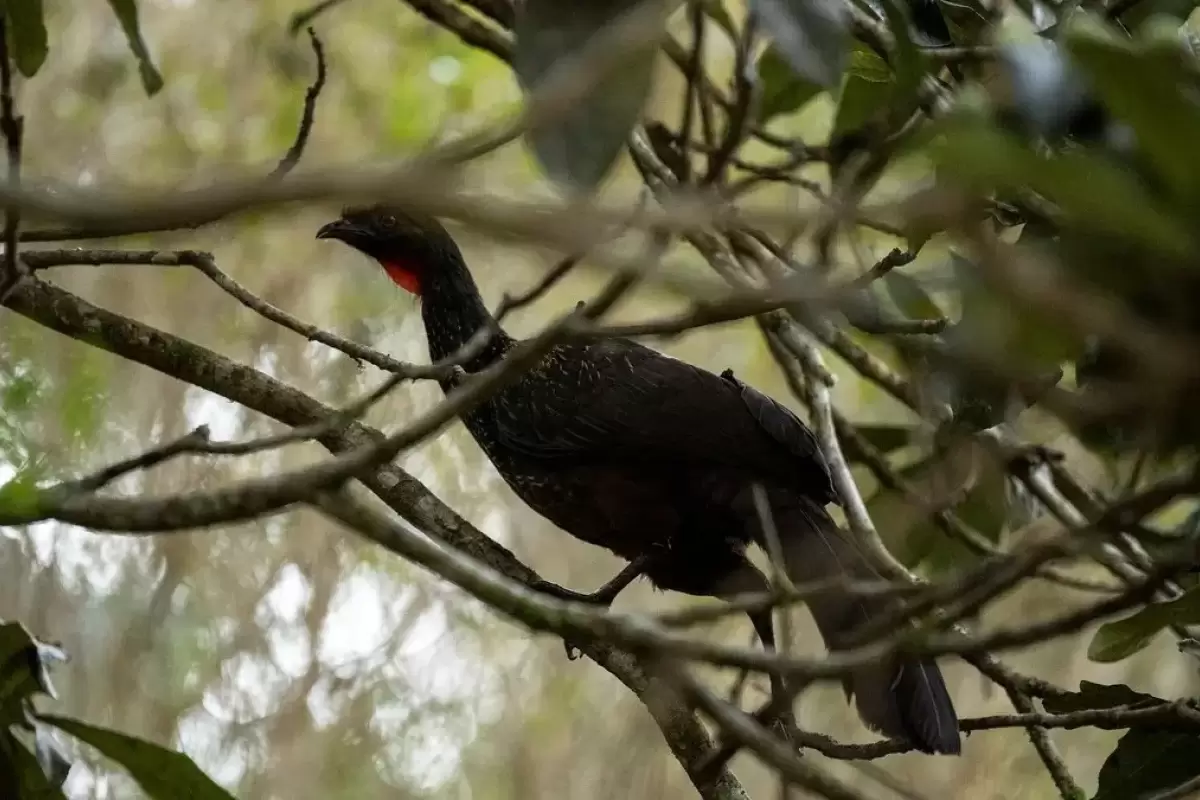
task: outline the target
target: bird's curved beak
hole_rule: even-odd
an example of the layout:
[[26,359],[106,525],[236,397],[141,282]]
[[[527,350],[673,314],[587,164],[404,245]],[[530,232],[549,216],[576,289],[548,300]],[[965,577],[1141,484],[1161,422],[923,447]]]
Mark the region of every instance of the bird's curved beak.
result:
[[363,236],[365,232],[357,225],[345,219],[338,219],[321,226],[316,235],[316,239],[333,239],[352,244]]

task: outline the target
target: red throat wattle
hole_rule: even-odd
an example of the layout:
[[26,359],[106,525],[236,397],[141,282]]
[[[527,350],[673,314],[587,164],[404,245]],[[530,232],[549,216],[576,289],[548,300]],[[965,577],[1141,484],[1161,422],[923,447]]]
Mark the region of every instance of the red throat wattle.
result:
[[420,295],[420,285],[416,271],[409,265],[401,262],[387,261],[381,263],[386,273],[398,286],[415,295]]

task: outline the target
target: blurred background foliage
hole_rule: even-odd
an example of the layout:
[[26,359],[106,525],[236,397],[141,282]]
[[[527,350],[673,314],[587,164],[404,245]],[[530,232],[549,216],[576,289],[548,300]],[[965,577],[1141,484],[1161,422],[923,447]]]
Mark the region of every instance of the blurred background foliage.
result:
[[[694,791],[638,701],[594,664],[566,661],[558,640],[533,638],[437,580],[301,511],[249,525],[161,537],[119,538],[52,523],[0,530],[0,618],[20,620],[36,637],[61,643],[72,659],[55,670],[55,711],[180,749],[233,794],[248,798],[433,798],[491,800],[693,797]],[[75,184],[182,185],[273,163],[292,142],[313,63],[307,40],[287,33],[297,3],[280,0],[140,0],[141,31],[165,84],[149,98],[122,29],[105,2],[45,0],[49,57],[17,98],[26,123],[25,175],[32,180]],[[4,313],[0,318],[0,478],[29,468],[45,478],[78,474],[208,423],[217,438],[243,437],[272,430],[263,419],[207,394]],[[521,95],[508,67],[430,24],[396,0],[353,0],[320,18],[330,73],[304,160],[325,165],[401,155],[516,106]],[[272,304],[408,361],[426,359],[416,303],[348,249],[322,247],[311,237],[334,209],[244,217],[197,231],[154,236],[154,246],[212,250],[225,271]],[[336,405],[373,386],[376,371],[293,335],[243,309],[193,271],[147,266],[60,270],[55,279],[92,301],[212,348]],[[598,585],[619,566],[615,559],[563,535],[515,500],[459,425],[404,456],[400,463],[458,511],[553,581],[581,589]],[[970,736],[960,760],[900,755],[866,766],[830,762],[836,773],[865,786],[878,771],[926,796],[1018,800],[1055,796],[1053,788],[1021,729]],[[1117,664],[1088,661],[1082,636],[1012,655],[1013,666],[1072,687],[1081,679],[1123,684],[1164,697],[1198,694],[1196,670],[1164,640]],[[795,405],[751,322],[690,333],[663,346],[680,357],[739,377]],[[184,459],[120,484],[130,493],[205,487],[317,455],[309,446],[245,459]],[[460,233],[488,301],[535,281],[554,256]],[[79,761],[64,789],[71,798],[133,798],[139,788],[94,751],[62,742]],[[508,147],[471,168],[472,178],[491,190],[538,190],[538,171],[522,147]],[[835,687],[806,692],[797,708],[803,725],[849,740],[866,739]],[[844,371],[835,391],[838,405],[857,422],[906,423],[912,420],[878,390]],[[1085,730],[1050,734],[1087,787],[1119,733]],[[947,677],[962,716],[1008,711],[1007,700],[960,663],[948,662]],[[581,271],[566,281],[512,324],[524,332],[588,293],[597,277]],[[367,420],[392,426],[437,402],[437,387],[418,383],[373,409]],[[988,609],[988,618],[1020,620],[1047,603],[1062,603],[1064,589],[1033,583]],[[833,106],[822,98],[775,124],[795,130],[827,130]],[[1022,423],[1031,438],[1084,455],[1036,413]],[[636,585],[618,606],[645,608],[687,602]],[[770,775],[744,754],[734,766],[752,790],[771,791]],[[673,72],[658,82],[654,107],[666,115],[680,92]],[[668,298],[642,292],[621,314],[667,311]],[[713,628],[712,636],[745,643],[750,630],[738,620]],[[800,614],[798,648],[820,648],[808,619]],[[627,166],[610,191],[632,194],[637,187]],[[934,246],[914,266],[915,274],[947,257]],[[867,242],[877,259],[891,246]]]

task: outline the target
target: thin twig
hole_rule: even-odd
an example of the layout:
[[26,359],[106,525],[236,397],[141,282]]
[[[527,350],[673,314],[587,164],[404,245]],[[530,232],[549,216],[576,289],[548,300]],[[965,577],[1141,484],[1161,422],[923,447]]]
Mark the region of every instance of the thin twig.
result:
[[465,0],[466,5],[474,8],[486,17],[501,26],[509,29],[514,25],[516,17],[516,9],[513,0]]
[[[776,591],[785,592],[793,591],[795,587],[788,575],[779,533],[770,504],[768,493],[761,484],[755,482],[752,486],[753,501],[771,565],[771,585]],[[775,650],[785,656],[790,655],[793,638],[790,609],[782,608],[779,614],[773,615],[779,622]],[[784,733],[790,733],[790,729],[795,727],[791,701],[780,708],[777,718],[786,729]],[[787,694],[788,688],[773,680],[773,695]],[[788,800],[790,785],[785,782],[780,785],[781,800]],[[779,705],[783,705],[782,698],[777,698]]]
[[[1059,792],[1063,800],[1078,800],[1086,795],[1073,778],[1061,755],[1051,739],[1046,728],[1040,725],[1027,725],[1025,730],[1034,748]],[[1031,699],[1015,687],[1005,685],[1004,688],[1016,710],[1023,714],[1035,713],[1035,708]]]
[[882,278],[894,269],[911,264],[916,258],[916,253],[909,251],[903,251],[897,248],[892,250],[881,259],[867,271],[849,282],[850,286],[861,289]]
[[[844,456],[837,434],[828,384],[820,380],[808,380],[807,388],[818,440],[846,515],[847,521],[856,538],[870,554],[873,562],[887,575],[901,578],[914,583],[918,581],[887,549],[873,523]],[[829,374],[814,343],[798,335],[782,338],[800,359],[805,368],[818,374]]]
[[202,425],[176,440],[152,449],[138,456],[115,463],[84,478],[61,485],[61,489],[72,492],[95,492],[121,477],[135,471],[150,469],[183,454],[234,456],[248,455],[298,442],[313,440],[338,429],[359,418],[372,406],[384,397],[404,380],[403,376],[391,375],[379,387],[322,422],[296,428],[274,435],[241,441],[221,442],[211,440],[208,425]]
[[[1127,730],[1133,728],[1178,730],[1182,733],[1200,735],[1200,725],[1188,718],[1184,704],[1164,701],[1147,707],[1124,706],[1112,708],[1087,709],[1063,714],[1050,714],[1034,711],[1014,714],[996,715],[962,719],[960,729],[966,733],[1021,728],[1072,730],[1091,728],[1102,730]],[[805,731],[793,732],[793,744],[801,748],[816,751],[829,758],[851,761],[866,761],[914,751],[910,743],[895,738],[860,744],[843,743],[823,734]],[[766,718],[767,703],[751,715],[755,719]]]
[[[700,4],[691,4],[688,10],[692,39],[691,51],[684,74],[685,82],[682,99],[682,113],[677,140],[685,142],[691,140],[697,104],[702,104],[698,80],[704,70],[703,61],[705,50],[706,19],[703,8]],[[687,183],[691,180],[692,164],[685,148],[676,148],[672,151],[679,154],[676,169],[680,183]]]
[[447,380],[455,375],[455,367],[471,357],[482,343],[473,343],[443,362],[426,366],[403,362],[369,347],[329,332],[301,320],[258,297],[221,270],[210,253],[199,251],[119,250],[95,250],[58,249],[52,250],[28,250],[22,253],[22,259],[33,272],[70,265],[118,265],[187,266],[195,269],[244,306],[268,320],[304,337],[341,352],[354,359],[410,380],[424,379]]
[[541,297],[558,283],[577,266],[581,259],[581,256],[570,256],[560,260],[536,283],[531,287],[523,292],[513,295],[505,292],[493,315],[497,323],[503,321],[509,314],[534,302]]
[[[306,338],[337,350],[361,362],[365,362],[408,379],[424,379],[449,380],[455,373],[455,366],[463,361],[462,354],[456,353],[451,361],[427,366],[406,363],[366,346],[329,332],[309,323],[304,322],[255,295],[219,268],[210,254],[193,251],[183,251],[179,255],[186,265],[193,267],[241,304],[263,317]],[[467,359],[472,354],[468,350]]]
[[146,451],[137,456],[114,463],[83,478],[60,485],[65,490],[82,493],[98,491],[117,479],[135,471],[147,470],[185,453],[196,453],[209,442],[210,431],[208,425],[201,425],[179,438]]
[[[524,292],[516,295],[504,294],[493,315],[494,320],[498,325],[511,313],[532,303],[539,299],[559,282],[578,265],[586,253],[592,249],[595,244],[578,249],[577,253],[562,259],[535,284]],[[646,206],[647,196],[643,193],[627,221],[618,226],[611,236],[617,237],[631,226]],[[657,258],[652,262],[646,262],[652,267],[657,266]]]
[[[467,45],[489,53],[506,63],[511,63],[513,52],[512,20],[504,21],[499,17],[512,15],[484,14],[498,24],[489,24],[477,16],[465,12],[457,4],[443,0],[405,0],[405,4],[438,26],[452,32]],[[478,7],[485,3],[477,2],[470,5]]]
[[307,31],[316,62],[316,74],[313,82],[306,91],[301,119],[292,145],[268,177],[273,178],[282,178],[299,163],[310,137],[319,96],[326,83],[327,71],[323,45],[313,29],[308,27]]
[[288,27],[289,32],[294,35],[302,29],[307,28],[320,15],[346,2],[346,0],[321,0],[308,8],[294,13],[289,22]]
[[794,586],[789,589],[776,588],[769,592],[756,592],[733,595],[719,601],[695,602],[684,608],[661,612],[655,616],[659,623],[669,627],[680,628],[712,623],[736,614],[776,608],[785,608],[810,601],[814,598],[829,594],[871,597],[903,597],[928,589],[908,584],[902,584],[881,580],[849,580],[843,574]]
[[751,74],[752,66],[750,60],[753,53],[757,30],[757,16],[751,13],[746,19],[741,36],[736,44],[734,69],[734,103],[728,111],[724,134],[715,152],[710,155],[707,171],[701,183],[706,186],[721,182],[730,159],[741,145],[745,136],[748,116],[753,104],[755,84]]
[[761,725],[740,710],[726,703],[682,669],[676,669],[674,675],[689,698],[703,711],[717,722],[725,732],[752,751],[792,783],[831,800],[867,800],[866,796],[820,769],[809,761],[799,757],[795,750],[767,732]]

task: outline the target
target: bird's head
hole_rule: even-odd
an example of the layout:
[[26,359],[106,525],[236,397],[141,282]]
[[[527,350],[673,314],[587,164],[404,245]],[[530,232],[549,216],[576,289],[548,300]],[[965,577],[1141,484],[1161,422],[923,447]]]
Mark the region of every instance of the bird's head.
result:
[[461,269],[463,265],[461,253],[448,232],[436,219],[382,205],[346,208],[339,218],[320,227],[316,238],[340,240],[377,261],[395,283],[411,293],[418,295],[442,273]]

